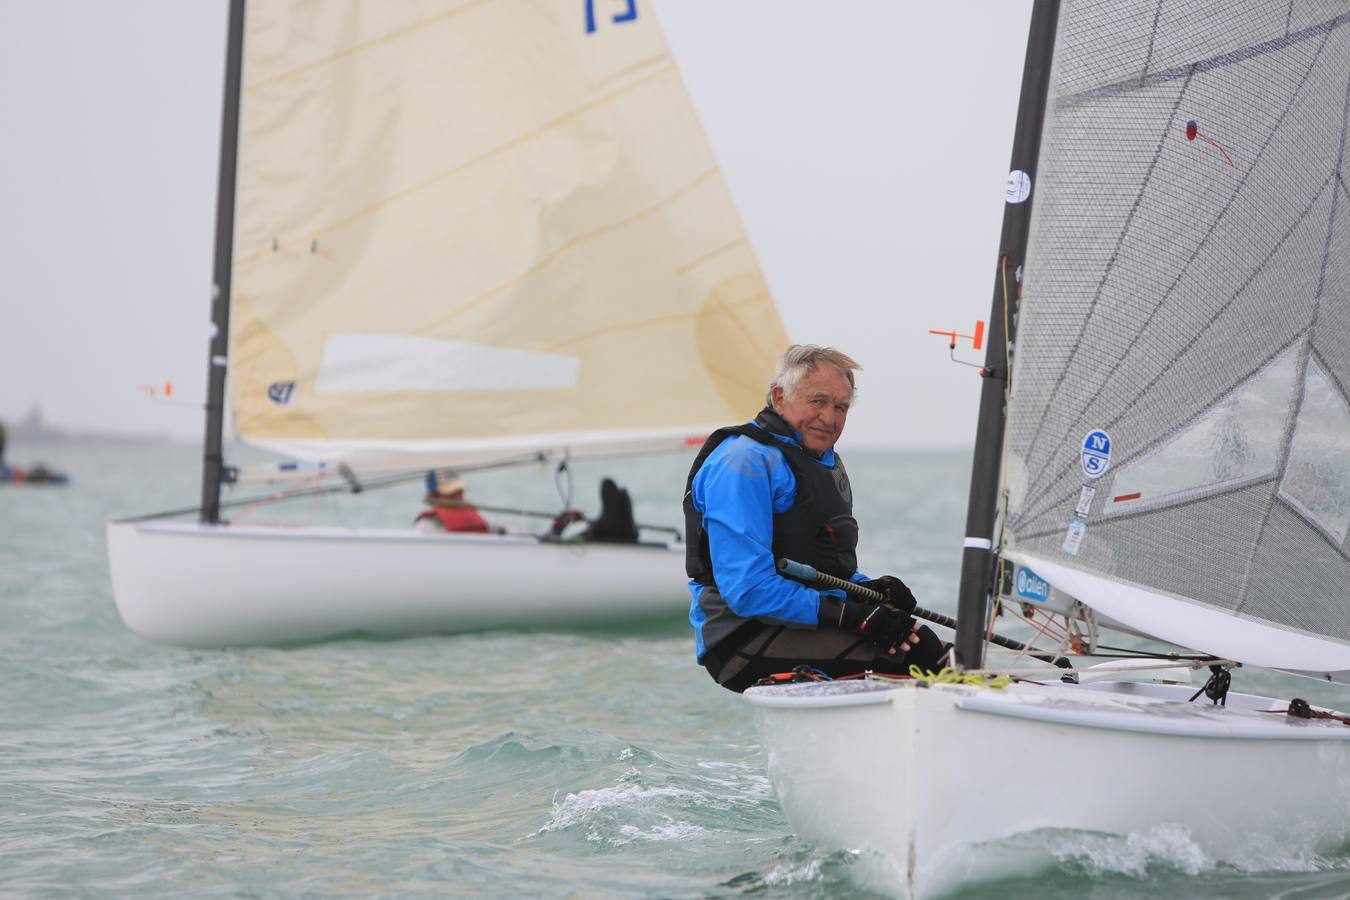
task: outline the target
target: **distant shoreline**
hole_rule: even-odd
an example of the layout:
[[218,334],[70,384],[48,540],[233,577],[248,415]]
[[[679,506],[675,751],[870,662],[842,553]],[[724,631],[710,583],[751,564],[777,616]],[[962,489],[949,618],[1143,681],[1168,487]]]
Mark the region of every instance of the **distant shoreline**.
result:
[[41,447],[64,447],[78,445],[168,446],[173,445],[190,446],[199,442],[188,439],[175,438],[166,433],[146,433],[86,432],[82,433],[47,431],[36,434],[11,429],[7,436],[6,453],[16,448]]

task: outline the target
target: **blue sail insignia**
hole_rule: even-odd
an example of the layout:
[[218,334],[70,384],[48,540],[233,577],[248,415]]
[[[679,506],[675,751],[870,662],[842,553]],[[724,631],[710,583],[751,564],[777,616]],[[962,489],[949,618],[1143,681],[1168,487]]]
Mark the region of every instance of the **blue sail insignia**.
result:
[[1094,430],[1087,435],[1083,442],[1081,456],[1082,469],[1089,478],[1097,478],[1106,472],[1110,465],[1111,451],[1111,441],[1109,435],[1103,430]]

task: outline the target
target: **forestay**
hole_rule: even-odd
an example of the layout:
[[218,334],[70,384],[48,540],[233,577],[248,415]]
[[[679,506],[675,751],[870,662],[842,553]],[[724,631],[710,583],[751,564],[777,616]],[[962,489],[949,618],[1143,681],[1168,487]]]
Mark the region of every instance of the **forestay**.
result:
[[1165,2],[1078,2],[1066,4],[1060,20],[1013,374],[1005,454],[1009,554],[1111,618],[1166,640],[1244,662],[1345,676],[1350,667],[1350,544],[1350,200],[1343,172],[1350,93],[1350,5],[1343,3]]
[[231,402],[238,434],[248,442],[292,456],[386,466],[496,458],[551,448],[576,453],[680,447],[719,425],[753,416],[786,339],[772,299],[663,36],[649,5],[466,0],[387,3],[257,0],[247,10],[231,329]]

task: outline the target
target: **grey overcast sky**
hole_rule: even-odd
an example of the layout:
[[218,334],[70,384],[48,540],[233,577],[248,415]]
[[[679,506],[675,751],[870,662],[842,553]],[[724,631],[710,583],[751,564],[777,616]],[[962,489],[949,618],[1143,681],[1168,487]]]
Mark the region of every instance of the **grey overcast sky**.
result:
[[[951,364],[944,339],[925,334],[929,327],[968,329],[989,311],[1008,163],[1031,0],[639,0],[640,7],[655,5],[794,341],[837,345],[864,363],[859,403],[851,417],[844,444],[963,445],[973,438],[979,379],[974,370]],[[0,0],[0,419],[12,422],[37,404],[48,423],[73,430],[165,433],[188,440],[201,437],[205,386],[213,215],[224,54],[226,0]],[[173,382],[173,402],[153,401],[141,387]]]

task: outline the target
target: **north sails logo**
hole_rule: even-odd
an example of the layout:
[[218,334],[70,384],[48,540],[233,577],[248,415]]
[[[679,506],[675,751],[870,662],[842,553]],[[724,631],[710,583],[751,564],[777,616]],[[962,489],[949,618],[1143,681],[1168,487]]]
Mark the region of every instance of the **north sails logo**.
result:
[[1096,479],[1106,472],[1110,465],[1112,448],[1110,436],[1103,430],[1094,430],[1085,437],[1082,445],[1081,456],[1082,471],[1090,478]]

